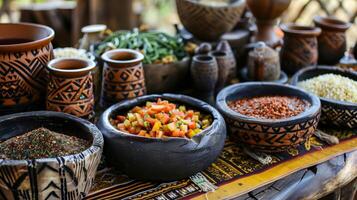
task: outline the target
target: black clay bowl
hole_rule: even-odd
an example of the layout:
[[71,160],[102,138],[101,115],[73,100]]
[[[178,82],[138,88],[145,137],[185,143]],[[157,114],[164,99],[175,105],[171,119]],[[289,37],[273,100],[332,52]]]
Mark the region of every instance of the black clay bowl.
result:
[[[223,148],[226,135],[226,128],[224,120],[217,110],[202,101],[184,95],[164,94],[162,95],[150,95],[139,97],[135,99],[121,102],[112,106],[105,111],[99,119],[98,126],[104,135],[105,143],[105,148],[104,152],[109,163],[132,178],[143,180],[164,181],[168,181],[177,180],[188,177],[208,167],[217,157]],[[110,124],[109,119],[120,113],[124,114],[133,107],[144,105],[146,101],[156,101],[158,98],[165,99],[175,103],[182,104],[211,115],[214,119],[212,125],[190,139],[182,138],[166,138],[162,139],[152,138],[147,138],[126,133],[118,130]]]
[[[339,101],[331,99],[320,97],[321,103],[321,123],[328,125],[333,125],[338,127],[357,128],[357,104],[355,103]],[[330,73],[340,75],[351,79],[357,81],[357,73],[350,70],[338,68],[339,67],[325,66],[319,66],[317,67],[311,67],[305,68],[299,71],[292,77],[291,82],[292,85],[296,85],[300,82],[317,76]]]
[[47,111],[39,111],[35,112],[31,112],[8,115],[0,117],[0,142],[12,137],[17,136],[38,128],[44,127],[54,131],[92,141],[92,145],[88,149],[78,154],[70,155],[59,157],[28,160],[0,160],[0,199],[5,199],[9,200],[14,199],[64,199],[69,196],[74,199],[82,199],[89,191],[94,179],[97,167],[100,161],[104,142],[101,134],[94,124],[82,119],[63,113]]
[[[296,87],[281,84],[265,82],[248,82],[232,85],[225,88],[218,94],[216,102],[218,110],[223,114],[227,123],[229,132],[233,138],[235,138],[244,145],[245,145],[255,150],[269,152],[278,152],[286,150],[291,147],[300,145],[309,137],[313,134],[316,129],[319,120],[320,112],[320,101],[317,96],[308,93]],[[236,112],[229,107],[227,103],[230,101],[238,99],[260,96],[271,96],[271,95],[294,96],[307,101],[312,105],[303,112],[296,116],[284,119],[274,120],[253,118]]]

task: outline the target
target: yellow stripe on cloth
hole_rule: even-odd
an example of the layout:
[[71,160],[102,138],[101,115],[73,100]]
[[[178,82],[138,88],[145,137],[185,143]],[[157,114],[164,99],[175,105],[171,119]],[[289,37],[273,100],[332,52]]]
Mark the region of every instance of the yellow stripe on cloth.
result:
[[297,171],[319,164],[339,155],[356,150],[357,150],[357,138],[353,138],[342,142],[336,145],[332,146],[326,147],[322,150],[309,153],[306,154],[281,163],[260,173],[255,174],[235,180],[226,184],[220,185],[218,189],[213,192],[205,193],[193,198],[193,199],[197,200],[218,199],[222,199],[233,198],[241,195],[265,185],[273,182],[289,175]]

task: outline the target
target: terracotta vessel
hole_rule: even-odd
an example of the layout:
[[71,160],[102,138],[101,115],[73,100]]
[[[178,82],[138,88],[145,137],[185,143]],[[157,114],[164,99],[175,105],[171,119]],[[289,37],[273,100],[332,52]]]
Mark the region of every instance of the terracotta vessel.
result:
[[261,81],[271,81],[278,80],[280,77],[281,70],[280,69],[280,63],[279,56],[278,52],[267,46],[266,46],[264,42],[259,42],[255,48],[254,49],[254,50],[249,52],[248,63],[248,77],[250,80]]
[[85,120],[63,113],[48,111],[36,111],[34,112],[17,113],[0,117],[0,128],[4,134],[0,134],[0,141],[6,140],[12,137],[15,137],[38,128],[43,127],[53,131],[67,135],[73,136],[90,141],[91,145],[86,149],[78,154],[68,155],[58,157],[34,159],[30,160],[0,160],[0,200],[38,200],[61,199],[69,199],[76,200],[83,199],[89,192],[93,183],[98,166],[100,162],[104,143],[102,134],[95,125]]
[[230,82],[232,79],[237,78],[237,64],[235,56],[229,43],[225,40],[218,42],[216,49],[218,51],[223,51],[227,53],[228,60],[229,64],[228,69],[229,72],[228,73],[227,81]]
[[47,78],[46,67],[47,63],[53,56],[51,40],[54,38],[54,31],[49,27],[41,25],[25,23],[8,24],[4,23],[0,25],[0,59],[0,114],[10,113],[28,110],[32,110],[41,108],[45,101],[45,97]]
[[239,20],[244,11],[245,5],[245,0],[237,0],[232,3],[228,5],[220,6],[215,6],[207,5],[203,3],[192,0],[176,0],[176,4],[177,10],[180,20],[185,28],[197,38],[204,41],[214,41],[218,39],[225,33],[232,30]]
[[102,39],[102,34],[107,30],[107,26],[103,24],[95,24],[91,25],[87,25],[89,26],[82,27],[81,31],[83,35],[83,36],[80,41],[79,47],[80,49],[84,49],[88,51],[90,51],[90,47],[95,44],[99,43],[103,38]]
[[256,22],[258,30],[257,34],[255,37],[255,41],[262,41],[266,43],[270,46],[274,46],[279,40],[276,35],[275,30],[274,30],[278,21],[277,19],[289,6],[291,0],[266,0],[262,1],[254,0],[246,0],[248,6],[250,10],[253,14],[256,19]]
[[46,106],[47,110],[67,113],[79,117],[86,119],[91,119],[94,115],[94,106],[93,83],[93,78],[91,72],[96,64],[92,61],[83,59],[65,58],[53,59],[48,64],[49,76],[50,78],[47,89],[47,97]]
[[321,32],[321,29],[317,27],[301,26],[294,24],[284,24],[280,27],[284,33],[284,43],[282,48],[280,57],[281,59],[281,65],[283,70],[289,74],[292,74],[302,68],[313,65],[316,65],[318,60],[318,55],[317,36],[319,36]]
[[213,51],[209,54],[212,56],[216,59],[217,64],[218,68],[218,78],[217,83],[215,89],[216,93],[220,91],[226,84],[228,79],[230,63],[230,61],[227,53],[223,51]]
[[198,97],[212,105],[214,104],[214,93],[215,89],[218,79],[219,75],[219,71],[216,59],[212,56],[208,55],[197,55],[193,57],[191,65],[191,76],[194,84],[194,88],[197,93],[196,92],[197,97]]
[[105,52],[101,57],[104,62],[102,85],[101,106],[106,107],[123,100],[127,99],[131,99],[136,97],[141,96],[146,94],[146,90],[144,74],[144,70],[142,65],[143,55],[137,51],[128,49],[118,49]]
[[313,19],[316,26],[321,28],[321,33],[318,38],[318,50],[319,54],[318,63],[320,64],[333,65],[337,64],[344,54],[346,50],[346,37],[345,33],[347,29],[351,26],[351,24],[337,19],[332,17],[325,17],[317,16]]

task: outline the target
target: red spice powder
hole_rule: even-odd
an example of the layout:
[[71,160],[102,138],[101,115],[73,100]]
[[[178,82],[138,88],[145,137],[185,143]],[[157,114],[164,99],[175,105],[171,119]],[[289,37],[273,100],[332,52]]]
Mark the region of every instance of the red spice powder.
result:
[[239,99],[234,101],[228,102],[228,106],[233,110],[241,114],[256,118],[267,119],[282,119],[292,117],[304,112],[306,108],[310,106],[310,103],[297,97],[283,96],[263,96],[259,97],[247,98]]

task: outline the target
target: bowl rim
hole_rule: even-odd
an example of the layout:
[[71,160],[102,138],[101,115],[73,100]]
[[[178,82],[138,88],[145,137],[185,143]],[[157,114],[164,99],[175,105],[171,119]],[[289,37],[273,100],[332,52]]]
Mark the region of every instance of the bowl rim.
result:
[[[357,82],[357,72],[347,69],[343,69],[335,66],[334,67],[330,66],[311,66],[302,69],[295,73],[291,79],[291,85],[298,87],[297,85],[299,81],[300,76],[311,71],[318,70],[316,71],[325,70],[331,71],[332,74],[337,71],[342,73],[346,73],[356,76],[355,82],[356,80]],[[351,107],[355,109],[357,109],[357,103],[348,102],[336,100],[318,96],[320,99],[322,103],[327,103],[340,106],[346,106]],[[302,87],[301,89],[305,91]]]
[[[164,94],[156,94],[146,95],[129,100],[125,100],[115,104],[106,109],[100,117],[100,120],[108,131],[106,132],[113,133],[121,137],[134,138],[140,138],[145,139],[148,141],[160,141],[164,142],[177,141],[183,141],[199,143],[202,137],[204,137],[211,130],[216,129],[216,127],[219,127],[220,120],[223,119],[220,113],[213,107],[205,102],[189,96],[180,94],[162,93]],[[136,135],[124,132],[117,129],[109,123],[109,119],[112,113],[118,110],[122,109],[126,109],[130,103],[130,109],[137,105],[144,103],[149,100],[158,99],[156,98],[160,98],[164,100],[175,101],[192,107],[197,108],[197,106],[191,104],[197,103],[201,107],[197,109],[209,113],[212,116],[213,120],[210,126],[202,130],[202,131],[191,138],[183,137],[150,138]],[[107,134],[104,131],[103,134]]]
[[[93,70],[96,66],[96,64],[93,60],[81,58],[56,58],[51,60],[50,60],[47,65],[47,69],[50,71],[57,72],[72,73],[89,71]],[[69,61],[82,62],[88,64],[85,67],[77,69],[62,69],[54,67],[55,64],[64,61]]]
[[5,165],[29,165],[28,161],[34,161],[38,163],[58,162],[57,158],[63,158],[66,160],[71,160],[74,158],[79,158],[80,154],[84,154],[89,155],[94,153],[103,148],[104,142],[103,137],[99,129],[95,125],[88,121],[68,114],[59,112],[49,111],[34,111],[28,112],[17,113],[6,115],[0,117],[0,124],[6,121],[15,119],[19,117],[57,117],[72,121],[84,125],[88,129],[93,138],[91,146],[79,153],[75,154],[71,154],[63,156],[59,156],[50,158],[44,158],[34,159],[22,160],[4,159],[0,159],[0,166]]
[[[203,4],[197,2],[193,0],[184,0],[182,1],[187,1],[193,4],[194,4],[205,7],[214,8],[212,9],[218,8],[216,9],[223,8],[233,8],[241,6],[243,4],[245,4],[245,0],[237,0],[233,3],[229,3],[228,5],[220,5],[216,6]],[[179,1],[181,0],[177,0],[175,1]]]
[[[316,95],[308,93],[300,88],[294,86],[277,83],[269,82],[246,82],[244,83],[239,83],[226,87],[222,90],[221,90],[217,96],[216,103],[217,108],[225,115],[231,118],[238,118],[245,121],[245,122],[252,123],[268,125],[284,125],[287,123],[292,123],[299,120],[316,116],[320,112],[321,106],[320,100]],[[228,105],[226,100],[229,95],[233,94],[233,92],[229,92],[234,88],[254,87],[252,86],[269,87],[279,87],[284,88],[289,90],[298,91],[308,98],[311,104],[306,110],[299,114],[295,116],[287,118],[280,119],[274,120],[276,119],[267,119],[250,117],[246,115],[241,114],[231,109]]]
[[55,33],[55,32],[51,27],[44,25],[34,23],[21,22],[17,23],[1,23],[0,26],[22,26],[40,29],[46,30],[49,34],[47,36],[37,40],[16,44],[12,44],[0,45],[0,52],[7,52],[5,51],[12,52],[21,51],[26,50],[33,49],[42,44],[43,44],[44,47],[48,42],[48,44],[54,39]]

